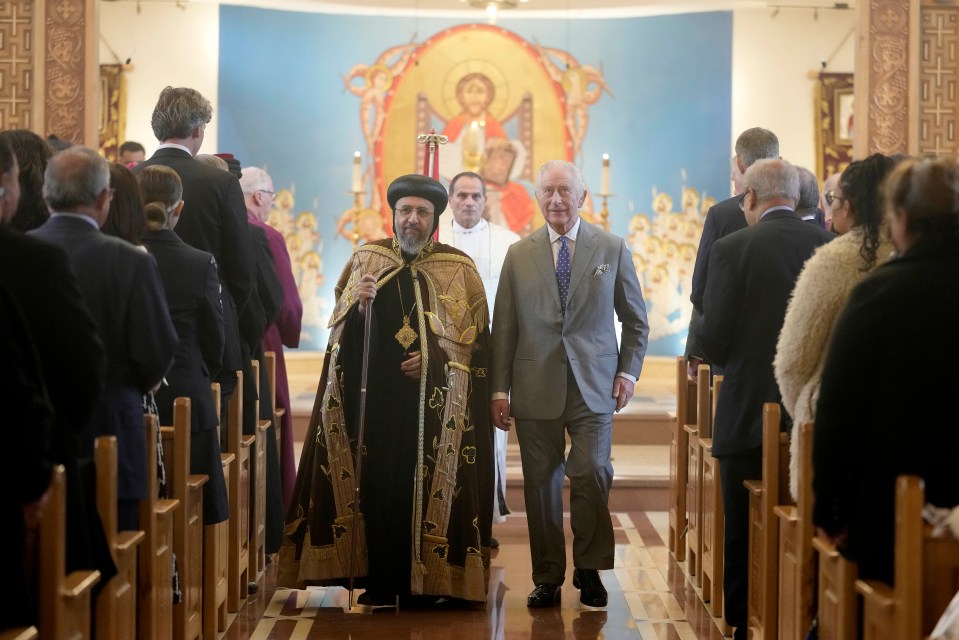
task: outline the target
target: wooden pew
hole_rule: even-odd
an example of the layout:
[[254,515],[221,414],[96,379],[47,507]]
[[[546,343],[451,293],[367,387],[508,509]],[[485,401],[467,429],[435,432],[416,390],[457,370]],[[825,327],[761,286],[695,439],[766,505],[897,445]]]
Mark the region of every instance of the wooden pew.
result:
[[[277,406],[276,379],[276,353],[272,351],[266,351],[264,354],[269,384],[269,392],[274,407],[273,414],[273,420],[278,458],[281,465],[283,460],[282,451],[282,419],[286,413],[286,408]],[[283,471],[281,466],[281,477]]]
[[117,441],[115,436],[101,436],[95,440],[95,454],[97,501],[98,510],[117,573],[102,589],[96,599],[95,636],[96,640],[125,640],[136,636],[137,624],[137,571],[138,547],[145,539],[145,531],[118,531],[117,500],[118,464]]
[[245,436],[242,431],[243,419],[243,371],[237,371],[237,384],[229,402],[229,414],[227,422],[227,445],[224,452],[234,455],[228,487],[230,511],[229,524],[229,576],[227,606],[228,612],[237,612],[240,607],[240,601],[246,598],[248,594],[250,539],[250,520],[249,507],[251,464],[251,451],[255,441],[255,435]]
[[44,511],[40,527],[39,594],[39,637],[43,640],[60,640],[64,638],[83,640],[91,639],[91,591],[100,579],[99,571],[76,571],[65,576],[66,558],[66,502],[65,471],[63,466],[59,465],[53,471],[47,504]]
[[[227,606],[229,575],[229,521],[223,521],[216,524],[204,526],[203,541],[203,591],[202,596],[203,618],[203,639],[216,639],[218,631],[225,631],[227,626]],[[230,479],[230,472],[235,460],[235,455],[221,453],[221,462],[228,492],[232,491]],[[211,388],[217,413],[219,431],[221,390],[218,383],[212,383]]]
[[749,492],[749,559],[747,621],[750,638],[775,639],[778,628],[777,618],[778,592],[778,522],[773,513],[774,507],[787,501],[788,491],[784,470],[788,468],[788,434],[780,432],[781,417],[778,403],[765,403],[763,409],[763,442],[762,449],[763,467],[761,480],[748,480],[743,483]]
[[703,468],[699,438],[711,436],[711,419],[709,389],[711,376],[709,365],[699,365],[696,390],[696,424],[683,427],[687,434],[687,449],[688,467],[686,504],[687,510],[686,560],[688,573],[694,586],[702,587],[701,573],[702,551],[701,525],[703,508],[702,494]]
[[686,559],[686,543],[684,537],[687,524],[687,482],[689,473],[688,436],[685,426],[696,421],[696,385],[688,379],[685,357],[679,356],[677,360],[677,400],[676,419],[671,428],[670,455],[670,485],[668,541],[669,549],[678,562]]
[[812,451],[813,425],[809,423],[800,426],[798,433],[799,464],[798,469],[798,494],[795,506],[781,505],[773,509],[779,523],[779,580],[778,609],[779,615],[778,634],[779,640],[804,640],[811,624],[816,607],[815,598],[815,566],[812,542],[815,535],[815,529],[812,523]]
[[180,501],[180,507],[174,516],[173,547],[179,570],[181,601],[173,606],[173,640],[193,640],[202,637],[203,567],[203,486],[208,480],[206,475],[190,474],[191,438],[191,399],[181,397],[174,400],[173,425],[161,427],[165,464],[171,497]]
[[925,496],[922,478],[914,476],[899,476],[896,485],[896,513],[894,563],[894,586],[889,586],[881,582],[857,580],[856,589],[863,597],[863,640],[919,640],[928,636],[959,586],[959,541],[951,538],[931,538],[929,527],[922,518]]
[[[257,582],[265,571],[266,561],[265,547],[266,511],[267,443],[271,421],[259,419],[260,411],[260,399],[256,398],[255,407],[256,423],[257,427],[253,449],[253,480],[254,486],[253,501],[249,508],[251,522],[248,577],[251,582]],[[252,369],[254,377],[259,381],[260,372],[259,361],[252,360]]]
[[157,456],[157,422],[155,416],[146,413],[144,417],[146,426],[146,458],[148,486],[148,497],[140,502],[139,520],[141,529],[146,533],[145,538],[139,549],[138,586],[138,640],[167,640],[172,638],[173,632],[172,576],[173,568],[173,514],[180,505],[177,499],[158,499]]
[[858,637],[859,602],[855,590],[855,584],[858,572],[857,565],[843,557],[832,544],[816,536],[811,543],[818,554],[818,582],[817,593],[819,636],[820,640],[841,640]]
[[[713,437],[700,437],[700,454],[703,461],[703,517],[701,525],[702,535],[702,579],[703,583],[702,598],[708,609],[714,617],[723,617],[724,518],[722,488],[720,477],[719,460],[712,455]],[[713,379],[711,417],[711,424],[715,417],[715,412],[723,379],[723,375],[716,375]]]

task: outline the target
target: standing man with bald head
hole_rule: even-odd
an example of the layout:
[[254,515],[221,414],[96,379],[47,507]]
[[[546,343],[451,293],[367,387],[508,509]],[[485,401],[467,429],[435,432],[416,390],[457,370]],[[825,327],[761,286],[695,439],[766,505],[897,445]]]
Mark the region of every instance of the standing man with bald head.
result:
[[747,638],[748,527],[748,495],[742,481],[762,477],[762,404],[782,401],[772,368],[778,336],[784,321],[788,299],[805,262],[819,246],[830,241],[833,236],[818,226],[804,223],[795,212],[800,190],[800,175],[794,167],[783,160],[759,160],[745,172],[742,212],[748,228],[719,239],[712,247],[704,293],[700,343],[707,360],[723,368],[724,380],[717,404],[714,424],[713,455],[719,459],[725,518],[724,581],[725,621],[735,629],[735,639]]
[[[646,310],[630,251],[623,240],[583,220],[579,215],[587,189],[578,167],[566,161],[549,161],[538,170],[536,196],[546,224],[510,248],[503,267],[496,297],[492,338],[492,409],[494,426],[509,430],[511,417],[515,419],[523,467],[525,499],[530,537],[533,582],[536,586],[528,598],[529,608],[558,606],[567,568],[562,504],[563,476],[570,478],[570,505],[573,534],[574,586],[581,589],[580,601],[587,606],[606,607],[608,596],[597,571],[613,569],[614,535],[607,504],[613,473],[610,456],[612,416],[629,402],[641,371],[648,340]],[[618,346],[614,315],[621,324],[621,340]],[[572,444],[568,459],[564,454],[567,432]]]
[[[463,251],[472,258],[482,279],[488,302],[494,302],[501,270],[508,248],[520,239],[518,235],[507,228],[490,222],[484,218],[487,199],[486,186],[481,176],[472,172],[463,172],[453,177],[449,186],[451,218],[442,221],[439,227],[439,240]],[[497,429],[494,434],[495,456],[494,522],[504,522],[510,512],[505,499],[505,474],[508,431]],[[491,544],[493,548],[498,547],[498,541],[493,537]]]

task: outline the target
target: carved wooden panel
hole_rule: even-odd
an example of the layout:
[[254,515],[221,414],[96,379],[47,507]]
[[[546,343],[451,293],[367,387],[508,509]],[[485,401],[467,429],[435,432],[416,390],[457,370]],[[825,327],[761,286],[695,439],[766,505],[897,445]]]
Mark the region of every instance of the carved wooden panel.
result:
[[33,122],[31,106],[35,72],[33,58],[35,43],[33,23],[35,4],[30,0],[0,2],[0,129],[32,128]]
[[954,156],[959,148],[956,131],[957,107],[956,75],[957,71],[957,20],[959,12],[956,7],[927,6],[925,1],[921,9],[920,32],[919,98],[919,113],[914,116],[919,118],[918,137],[918,150],[921,155]]
[[869,16],[868,51],[868,89],[869,93],[867,143],[868,154],[878,152],[888,155],[907,151],[909,124],[909,3],[898,0],[871,0],[868,5]]
[[83,0],[46,0],[45,96],[46,132],[78,144],[85,144],[84,129],[87,104],[95,105],[94,96],[86,96],[84,89],[87,84],[85,37],[87,21],[95,18],[87,13],[88,8]]

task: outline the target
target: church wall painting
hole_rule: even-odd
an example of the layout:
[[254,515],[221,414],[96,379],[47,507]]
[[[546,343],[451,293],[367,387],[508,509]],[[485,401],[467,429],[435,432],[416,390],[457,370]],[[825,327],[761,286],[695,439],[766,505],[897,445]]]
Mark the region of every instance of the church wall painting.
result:
[[[335,282],[353,247],[353,237],[362,241],[392,234],[384,189],[395,176],[422,170],[424,148],[415,138],[433,127],[450,138],[440,151],[440,172],[445,182],[461,169],[477,170],[489,183],[488,217],[525,234],[543,224],[533,194],[536,167],[551,158],[568,159],[580,166],[592,192],[599,191],[602,154],[611,156],[611,193],[608,221],[600,218],[601,199],[589,197],[583,216],[627,240],[647,299],[651,328],[650,355],[681,354],[689,318],[688,287],[705,211],[711,203],[728,196],[728,172],[732,26],[729,12],[612,20],[507,20],[497,27],[433,18],[384,18],[275,11],[221,6],[218,150],[234,152],[245,165],[263,166],[272,174],[279,196],[270,222],[285,234],[304,303],[304,331],[300,349],[323,350]],[[358,209],[350,192],[353,152],[361,151],[360,181],[363,189]]]

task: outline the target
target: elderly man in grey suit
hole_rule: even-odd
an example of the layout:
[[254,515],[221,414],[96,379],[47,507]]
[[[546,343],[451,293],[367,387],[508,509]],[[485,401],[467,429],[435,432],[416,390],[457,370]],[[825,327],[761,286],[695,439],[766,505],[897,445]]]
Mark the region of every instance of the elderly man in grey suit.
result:
[[[573,536],[574,586],[581,589],[580,601],[588,606],[605,607],[608,596],[597,571],[613,568],[614,536],[607,502],[613,474],[610,458],[612,415],[628,404],[641,371],[649,334],[645,305],[629,249],[623,240],[579,218],[587,190],[578,167],[565,161],[549,161],[538,170],[536,196],[547,224],[510,247],[502,269],[496,298],[492,334],[492,414],[495,427],[509,430],[511,416],[515,419],[521,455],[535,590],[528,597],[528,607],[549,607],[558,604],[566,569],[562,492],[564,474],[570,478],[570,505]],[[623,327],[618,347],[614,312]],[[572,442],[569,457],[565,458],[565,432]]]

